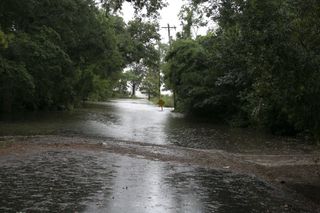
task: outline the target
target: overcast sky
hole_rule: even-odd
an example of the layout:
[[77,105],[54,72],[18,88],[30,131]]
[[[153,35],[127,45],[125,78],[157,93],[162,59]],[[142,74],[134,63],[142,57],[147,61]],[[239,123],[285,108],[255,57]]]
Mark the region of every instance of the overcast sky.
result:
[[[171,31],[171,35],[174,39],[177,32],[181,32],[182,27],[181,26],[181,22],[179,19],[178,15],[180,11],[181,6],[183,5],[185,1],[181,0],[168,0],[169,5],[161,10],[160,13],[161,18],[160,21],[160,27],[165,27],[169,24],[172,26],[176,26],[177,30],[172,29]],[[134,11],[132,7],[129,3],[125,3],[123,6],[122,15],[125,21],[127,22],[133,18]],[[162,38],[162,42],[168,43],[168,34],[167,29],[163,29],[161,28],[159,32]],[[198,35],[202,35],[206,33],[206,29],[200,29],[196,31]],[[195,33],[195,31],[192,32]]]

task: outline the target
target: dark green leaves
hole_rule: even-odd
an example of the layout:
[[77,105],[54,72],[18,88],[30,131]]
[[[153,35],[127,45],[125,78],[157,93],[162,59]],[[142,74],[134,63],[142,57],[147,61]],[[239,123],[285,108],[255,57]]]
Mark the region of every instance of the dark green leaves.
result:
[[[114,77],[127,63],[126,56],[129,50],[124,48],[124,40],[130,40],[130,35],[127,31],[125,24],[121,18],[112,16],[106,17],[104,12],[97,8],[95,2],[91,0],[54,0],[32,1],[28,0],[17,1],[5,0],[0,2],[0,30],[0,57],[2,61],[0,79],[2,83],[0,90],[1,108],[7,111],[13,109],[63,109],[70,108],[81,100],[85,100],[89,98],[101,99],[111,95],[113,82],[118,80]],[[9,82],[21,82],[14,85]]]
[[284,134],[310,133],[318,139],[320,134],[320,92],[319,87],[320,71],[320,45],[319,41],[320,3],[315,0],[306,2],[301,0],[288,1],[232,0],[224,0],[220,1],[194,1],[196,6],[202,5],[203,12],[216,20],[219,26],[214,32],[194,41],[179,40],[174,43],[172,49],[167,56],[167,75],[171,88],[176,90],[181,105],[192,113],[201,111],[219,117],[232,124],[239,125],[248,124],[265,127],[275,133]]

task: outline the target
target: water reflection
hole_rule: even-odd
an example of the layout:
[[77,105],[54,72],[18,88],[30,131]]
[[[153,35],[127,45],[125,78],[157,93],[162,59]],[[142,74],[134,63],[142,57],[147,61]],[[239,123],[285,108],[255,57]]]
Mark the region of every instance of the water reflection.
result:
[[103,151],[78,151],[52,150],[20,156],[13,156],[5,158],[0,158],[0,212],[105,212],[128,212],[132,213],[179,212],[308,212],[300,201],[296,201],[256,179],[251,177],[218,171],[154,161],[133,158],[107,153]]
[[184,118],[181,114],[173,113],[168,108],[162,111],[157,107],[144,100],[113,100],[113,101],[101,103],[87,103],[84,108],[76,110],[72,112],[44,112],[1,115],[0,120],[0,135],[60,134],[76,134],[93,136],[110,137],[122,140],[127,140],[158,144],[174,144],[187,147],[213,149],[221,149],[233,152],[275,152],[280,149],[292,154],[296,150],[310,152],[315,148],[293,140],[281,139],[253,131],[229,128],[225,126],[211,124],[201,120]]

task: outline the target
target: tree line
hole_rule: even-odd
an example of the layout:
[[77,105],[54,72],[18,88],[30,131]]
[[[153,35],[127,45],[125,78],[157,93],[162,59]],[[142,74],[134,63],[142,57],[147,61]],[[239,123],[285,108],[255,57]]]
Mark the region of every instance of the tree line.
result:
[[[267,1],[255,0],[190,0],[182,9],[181,14],[183,30],[165,53],[156,48],[163,44],[156,44],[159,38],[157,20],[159,10],[167,4],[164,0],[102,0],[100,4],[93,0],[2,0],[0,4],[0,111],[22,110],[63,109],[71,108],[84,100],[103,100],[111,96],[114,92],[127,93],[129,81],[133,96],[138,86],[150,96],[158,96],[159,84],[160,55],[166,54],[165,63],[161,65],[164,73],[165,86],[175,92],[178,110],[191,114],[219,119],[235,126],[260,126],[278,134],[299,134],[310,135],[319,140],[320,134],[320,2],[316,0],[271,0]],[[138,15],[127,24],[116,13],[122,6],[124,2],[130,2]],[[215,23],[205,36],[192,37],[192,27],[208,25],[207,20]],[[126,66],[129,71],[121,72]]]
[[[319,34],[320,24],[320,2],[316,0],[305,1],[301,0],[270,0],[266,1],[256,0],[223,0],[215,1],[199,0],[191,2],[183,13],[184,29],[172,46],[166,57],[166,63],[164,67],[167,85],[176,92],[178,109],[191,114],[210,116],[224,121],[234,126],[259,126],[279,134],[306,134],[320,140],[320,38]],[[191,39],[191,29],[194,24],[200,24],[204,17],[208,17],[218,25],[206,35]]]
[[[104,100],[110,96],[118,85],[122,70],[127,66],[144,64],[150,65],[157,53],[153,45],[154,40],[158,38],[157,25],[153,20],[145,21],[138,16],[127,24],[115,13],[121,6],[123,2],[106,0],[99,4],[93,0],[2,0],[0,4],[0,111],[25,110],[60,110],[72,108],[84,100]],[[146,10],[148,14],[156,16],[156,8],[162,7],[162,3],[157,4],[147,1],[143,4],[132,1],[133,7],[137,10]]]

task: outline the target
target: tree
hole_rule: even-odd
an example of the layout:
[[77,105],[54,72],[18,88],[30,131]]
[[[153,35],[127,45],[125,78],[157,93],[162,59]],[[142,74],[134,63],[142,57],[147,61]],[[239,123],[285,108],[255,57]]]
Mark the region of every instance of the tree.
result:
[[174,42],[172,48],[168,53],[166,58],[167,64],[165,70],[165,76],[167,79],[168,87],[176,92],[177,98],[179,104],[177,107],[188,112],[200,109],[197,101],[203,94],[204,78],[208,69],[207,64],[208,66],[206,55],[204,48],[195,41],[191,40],[179,40]]
[[105,9],[106,7],[107,12],[113,11],[117,11],[121,9],[124,2],[128,2],[132,5],[135,10],[137,15],[140,14],[140,16],[145,17],[156,17],[159,15],[158,10],[161,9],[166,6],[166,2],[163,0],[114,0],[101,0],[102,4]]
[[299,133],[310,134],[319,139],[320,101],[319,78],[319,37],[316,32],[319,25],[319,2],[314,0],[306,4],[302,0],[287,1],[229,0],[209,1],[205,0],[197,1],[193,1],[195,7],[201,5],[203,12],[218,23],[218,28],[204,37],[200,37],[195,40],[177,40],[167,55],[166,74],[170,87],[176,89],[179,96],[178,100],[183,109],[191,113],[203,112],[213,114],[234,125],[251,125],[263,127],[280,134],[295,134]]
[[129,80],[132,90],[131,96],[135,96],[136,89],[138,89],[141,82],[147,74],[147,69],[156,69],[159,65],[158,60],[159,62],[159,52],[156,50],[155,45],[156,41],[160,39],[157,29],[157,24],[150,22],[144,22],[140,19],[136,19],[128,23],[128,31],[130,35],[132,42],[132,46],[131,51],[128,56],[128,62],[130,62],[128,75],[130,80]]
[[141,82],[146,74],[148,68],[141,63],[133,63],[130,65],[130,69],[126,72],[126,78],[128,81],[128,82],[131,87],[131,97],[135,97],[136,91],[139,87],[141,83]]
[[8,60],[0,56],[0,100],[1,106],[0,110],[3,111],[10,112],[13,108],[24,109],[22,108],[32,107],[32,102],[30,102],[34,94],[35,85],[32,77],[26,70],[23,64],[19,64],[13,61]]
[[[0,2],[0,37],[1,47],[0,51],[2,62],[0,79],[3,83],[8,77],[8,70],[11,70],[12,75],[19,75],[12,79],[18,79],[22,76],[30,81],[29,85],[33,85],[27,101],[23,93],[18,92],[18,88],[5,83],[3,90],[14,90],[16,103],[7,104],[6,110],[9,110],[9,106],[16,109],[24,108],[33,109],[62,109],[71,108],[80,101],[92,98],[97,99],[105,99],[109,94],[106,90],[112,91],[112,86],[117,80],[118,73],[123,69],[127,62],[126,56],[130,49],[123,48],[125,39],[129,34],[122,19],[111,15],[106,17],[104,12],[99,9],[93,0],[70,0],[34,1],[24,0],[20,1],[12,0],[5,0]],[[9,100],[7,92],[1,94],[5,100]],[[22,85],[27,87],[27,83]]]
[[152,97],[159,97],[159,85],[161,84],[161,80],[159,74],[160,73],[156,70],[152,70],[150,68],[147,72],[147,73],[142,81],[140,88],[140,90],[142,93],[147,95],[149,101]]

